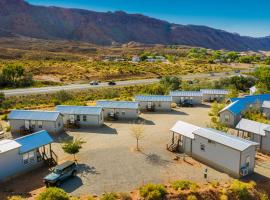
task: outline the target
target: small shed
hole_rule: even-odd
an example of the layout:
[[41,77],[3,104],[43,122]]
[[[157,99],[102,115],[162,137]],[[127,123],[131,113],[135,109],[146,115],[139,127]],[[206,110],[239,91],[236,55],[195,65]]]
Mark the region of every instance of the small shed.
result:
[[45,130],[52,134],[59,133],[63,131],[63,119],[61,114],[57,111],[49,111],[27,110],[14,110],[8,115],[8,119],[10,123],[12,133],[19,133],[24,134],[36,132],[41,130]]
[[169,130],[172,132],[172,139],[171,144],[169,147],[170,150],[178,150],[181,152],[187,153],[187,154],[191,155],[192,153],[192,140],[194,139],[194,135],[193,132],[198,129],[201,128],[192,124],[181,121],[177,121],[173,127]]
[[96,104],[99,108],[100,106],[103,110],[103,112],[104,118],[114,120],[118,120],[116,119],[123,120],[134,120],[138,118],[139,114],[139,105],[137,102],[129,101],[112,101],[100,100],[99,102],[98,100]]
[[221,123],[226,125],[230,127],[235,127],[236,124],[240,121],[242,116],[242,112],[246,109],[246,103],[244,102],[239,102],[238,100],[233,102],[224,108],[219,112],[220,121]]
[[201,89],[203,101],[210,102],[216,101],[219,102],[223,101],[226,97],[226,96],[228,93],[228,91],[223,89]]
[[262,111],[265,117],[266,116],[269,120],[270,118],[270,101],[263,101],[262,107]]
[[242,137],[244,138],[258,143],[261,151],[263,152],[270,153],[270,125],[246,119],[243,118],[237,125],[236,128],[238,131],[238,136]]
[[192,143],[192,157],[193,157],[215,168],[225,172],[235,177],[245,176],[254,172],[255,162],[256,147],[257,143],[240,138],[217,130],[206,128],[201,128],[194,131],[194,139]]
[[100,126],[104,124],[104,121],[102,109],[101,107],[89,106],[72,106],[60,105],[56,107],[56,111],[60,112],[63,116],[63,121],[65,125],[75,124],[79,126],[79,127],[84,126]]
[[135,101],[139,103],[139,106],[140,110],[145,111],[171,111],[172,97],[173,96],[155,95],[140,95],[142,96],[137,96],[135,97]]
[[14,140],[4,140],[0,141],[0,182],[4,181],[13,177],[32,170],[44,164],[44,163],[53,164],[57,163],[57,157],[51,149],[51,144],[53,140],[47,131],[43,130],[23,137],[18,138]]
[[177,104],[180,104],[186,101],[194,105],[198,104],[202,104],[202,92],[198,91],[171,91],[169,95],[172,96],[172,101]]

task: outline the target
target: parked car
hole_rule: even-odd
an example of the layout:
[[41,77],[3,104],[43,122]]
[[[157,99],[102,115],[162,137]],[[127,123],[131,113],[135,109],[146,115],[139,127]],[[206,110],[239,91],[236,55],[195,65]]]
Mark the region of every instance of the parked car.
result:
[[100,83],[97,81],[92,81],[91,80],[90,85],[98,85]]
[[191,103],[190,101],[186,99],[187,100],[185,100],[182,102],[180,104],[181,107],[193,107],[192,101]]
[[61,182],[67,179],[68,178],[75,176],[77,171],[77,164],[73,161],[67,161],[63,163],[54,167],[53,171],[45,177],[44,176],[43,182],[45,183],[46,187],[55,186],[60,186]]
[[113,81],[111,81],[107,83],[109,84],[107,85],[111,85],[112,86],[117,84]]
[[235,70],[235,73],[240,73],[242,71],[238,70]]

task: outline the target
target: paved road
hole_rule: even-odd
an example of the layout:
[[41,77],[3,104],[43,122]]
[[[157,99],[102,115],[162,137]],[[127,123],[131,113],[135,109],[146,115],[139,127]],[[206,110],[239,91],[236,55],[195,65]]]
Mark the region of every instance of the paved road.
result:
[[[20,89],[0,90],[0,92],[1,92],[5,94],[5,96],[14,96],[29,95],[33,94],[50,93],[56,92],[62,90],[78,90],[94,88],[111,87],[116,87],[114,86],[109,86],[107,83],[103,82],[105,83],[101,83],[98,85],[92,86],[89,84],[73,84],[62,86],[55,86],[36,88],[26,88]],[[209,74],[210,73],[198,74],[191,74],[182,76],[180,77],[184,80],[190,80],[198,78],[206,78],[217,79],[222,77],[236,74],[233,72],[228,73],[222,72],[223,73],[215,73],[214,76]],[[120,81],[116,82],[117,86],[126,86],[133,85],[146,84],[150,84],[159,82],[159,79],[154,78],[156,79],[148,79],[136,80]],[[248,72],[251,70],[243,70],[241,72]]]

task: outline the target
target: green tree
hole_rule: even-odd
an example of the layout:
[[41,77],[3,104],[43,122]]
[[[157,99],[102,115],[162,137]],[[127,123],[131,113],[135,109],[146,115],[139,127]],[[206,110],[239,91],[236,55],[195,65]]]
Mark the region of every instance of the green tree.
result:
[[4,106],[3,105],[4,100],[5,102],[5,97],[4,93],[0,93],[0,107]]
[[55,93],[55,104],[59,104],[64,103],[68,101],[73,100],[74,98],[72,94],[64,90],[62,90],[60,91]]
[[262,66],[257,68],[256,69],[254,73],[254,76],[257,78],[260,85],[266,87],[269,91],[270,89],[270,67],[266,66]]
[[181,79],[175,76],[167,76],[163,77],[160,81],[160,85],[161,84],[168,90],[175,90],[179,89],[180,86],[182,81],[181,80]]
[[69,140],[65,141],[62,145],[62,149],[65,150],[63,151],[74,156],[74,160],[76,160],[75,154],[79,153],[79,152],[82,147],[82,143],[83,144],[86,142],[79,138],[75,139]]
[[44,192],[40,193],[38,197],[37,196],[37,200],[70,200],[69,196],[64,190],[59,188],[51,187],[52,188],[47,188]]

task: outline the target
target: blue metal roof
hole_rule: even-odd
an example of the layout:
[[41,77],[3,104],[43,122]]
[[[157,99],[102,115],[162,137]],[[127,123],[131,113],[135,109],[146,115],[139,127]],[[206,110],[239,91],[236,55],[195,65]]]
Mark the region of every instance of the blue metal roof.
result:
[[8,115],[8,119],[11,120],[29,120],[46,121],[56,121],[60,114],[59,112],[55,111],[46,111],[28,110],[14,110]]
[[193,132],[194,134],[216,142],[240,151],[242,151],[250,147],[250,146],[259,145],[259,144],[254,142],[243,139],[224,132],[219,131],[214,129],[208,128],[201,128],[199,129],[198,129]]
[[160,102],[171,102],[172,100],[172,96],[158,95],[146,95],[148,96],[140,95],[142,96],[137,96],[135,97],[135,101],[142,101],[149,102],[153,101]]
[[222,95],[227,95],[228,93],[228,91],[223,89],[202,89],[200,90],[203,94],[207,94]]
[[187,97],[200,97],[202,96],[202,92],[200,91],[171,91],[169,95],[172,96]]
[[252,104],[258,103],[262,104],[264,101],[269,100],[270,100],[270,94],[261,94],[263,95],[258,95],[246,96],[242,98],[232,98],[230,99],[232,103],[230,104],[222,110],[219,112],[222,112],[226,110],[228,110],[234,114],[239,114],[243,111],[244,111]]
[[15,139],[15,141],[21,145],[20,149],[20,153],[22,154],[36,149],[51,143],[53,142],[53,140],[50,135],[49,135],[47,131],[43,130],[26,136]]
[[60,105],[56,107],[56,110],[63,114],[67,114],[84,115],[100,115],[102,111],[102,109],[101,107],[89,106],[70,106]]
[[96,105],[103,108],[112,108],[129,109],[138,109],[139,105],[138,106],[138,102],[128,101],[113,101],[99,100],[101,101],[97,101]]

